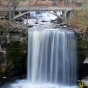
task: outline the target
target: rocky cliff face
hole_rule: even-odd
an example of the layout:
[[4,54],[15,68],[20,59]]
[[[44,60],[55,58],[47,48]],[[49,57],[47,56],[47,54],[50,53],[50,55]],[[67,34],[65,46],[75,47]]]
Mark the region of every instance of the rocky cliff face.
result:
[[26,72],[26,58],[27,60],[26,56],[27,44],[27,30],[25,29],[19,29],[15,28],[14,30],[11,30],[7,33],[8,32],[4,31],[3,32],[0,36],[1,36],[0,39],[1,48],[0,51],[0,77],[7,76],[15,76],[23,74]]
[[80,39],[81,40],[77,40],[77,57],[78,71],[78,78],[81,79],[84,77],[88,76],[88,70],[87,72],[88,64],[85,64],[83,63],[86,58],[88,55],[88,41],[87,41]]

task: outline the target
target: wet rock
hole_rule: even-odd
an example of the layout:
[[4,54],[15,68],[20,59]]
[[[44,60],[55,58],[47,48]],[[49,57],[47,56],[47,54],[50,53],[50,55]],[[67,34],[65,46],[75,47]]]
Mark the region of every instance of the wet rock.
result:
[[15,75],[14,71],[10,70],[11,71],[6,72],[6,76],[9,77],[14,77]]
[[23,19],[22,18],[18,18],[14,21],[23,22]]
[[0,77],[3,77],[5,74],[7,67],[7,60],[5,56],[5,53],[0,51]]

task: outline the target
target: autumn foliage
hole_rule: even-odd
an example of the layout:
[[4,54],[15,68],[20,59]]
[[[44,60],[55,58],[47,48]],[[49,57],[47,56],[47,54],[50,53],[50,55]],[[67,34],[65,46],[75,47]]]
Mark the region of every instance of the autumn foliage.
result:
[[83,8],[83,9],[75,11],[75,15],[70,21],[70,25],[74,28],[80,29],[82,33],[85,33],[88,28],[88,8]]
[[3,19],[5,20],[0,20],[0,27],[4,28],[2,29],[7,29],[9,25],[9,24],[8,20],[7,20]]

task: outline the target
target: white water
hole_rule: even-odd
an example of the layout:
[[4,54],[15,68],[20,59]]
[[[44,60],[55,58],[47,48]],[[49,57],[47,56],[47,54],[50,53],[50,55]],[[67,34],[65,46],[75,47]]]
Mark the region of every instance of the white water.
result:
[[30,83],[26,80],[20,80],[22,81],[18,81],[12,84],[8,87],[7,86],[5,87],[1,87],[4,88],[79,88],[76,86],[66,86],[53,84],[48,84],[50,83],[46,84],[34,84]]
[[[29,26],[30,25],[38,25],[34,23],[38,22],[36,23],[40,24],[43,23],[43,24],[45,23],[41,21],[46,21],[50,23],[51,20],[54,20],[58,17],[48,12],[44,11],[43,12],[37,11],[39,12],[32,11],[31,13],[30,11],[30,16],[32,19],[27,20],[27,19],[24,20],[24,24],[26,24],[28,20]],[[34,20],[34,18],[35,18],[35,19]]]
[[74,33],[71,31],[61,30],[61,32],[58,28],[58,30],[51,30],[47,29],[49,30],[44,30],[38,31],[40,30],[33,31],[29,31],[28,34],[28,69],[27,78],[30,83],[35,84],[41,84],[45,83],[54,84],[58,85],[58,84],[66,86],[71,86],[76,84],[76,43]]

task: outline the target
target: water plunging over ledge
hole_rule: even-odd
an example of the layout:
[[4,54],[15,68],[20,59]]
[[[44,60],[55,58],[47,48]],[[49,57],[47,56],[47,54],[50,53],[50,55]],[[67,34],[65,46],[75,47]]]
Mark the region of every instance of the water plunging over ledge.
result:
[[[12,84],[8,86],[1,88],[77,88],[76,83],[76,50],[76,41],[74,33],[75,32],[69,31],[68,32],[67,28],[58,28],[58,29],[53,30],[55,29],[36,30],[29,30],[28,33],[28,53],[27,70],[27,80],[23,80],[19,81],[19,80]],[[65,29],[66,29],[67,30],[63,30]]]
[[76,84],[76,42],[74,33],[72,31],[62,30],[53,30],[47,29],[49,30],[41,30],[29,31],[28,34],[28,64],[27,71],[28,69],[27,77],[28,81],[33,84],[57,84],[67,86],[71,86]]

